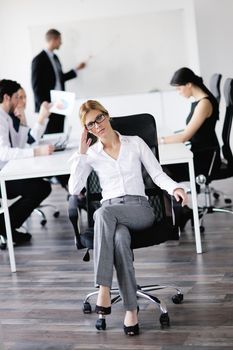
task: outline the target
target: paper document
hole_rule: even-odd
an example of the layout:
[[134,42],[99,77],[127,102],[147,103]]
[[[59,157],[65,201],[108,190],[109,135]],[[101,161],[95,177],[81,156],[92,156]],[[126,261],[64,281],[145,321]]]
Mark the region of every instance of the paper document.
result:
[[74,109],[75,99],[75,93],[62,91],[55,90],[51,90],[50,93],[51,98],[52,106],[50,109],[50,112],[62,115],[71,115]]

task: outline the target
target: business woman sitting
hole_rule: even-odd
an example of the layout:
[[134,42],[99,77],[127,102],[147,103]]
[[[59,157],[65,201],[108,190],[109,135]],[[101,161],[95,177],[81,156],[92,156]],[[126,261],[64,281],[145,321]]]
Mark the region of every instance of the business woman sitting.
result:
[[[175,87],[180,95],[186,98],[194,97],[194,102],[192,102],[190,112],[186,120],[186,126],[183,131],[167,136],[162,137],[159,139],[159,143],[184,143],[190,140],[191,146],[191,150],[194,156],[194,165],[195,175],[203,174],[207,175],[209,170],[214,150],[216,151],[216,157],[213,165],[213,169],[217,169],[220,165],[220,148],[215,129],[216,123],[219,118],[219,113],[218,102],[204,84],[202,78],[196,75],[191,69],[184,67],[175,72],[171,80],[170,84]],[[174,165],[163,166],[164,171],[176,181],[189,181],[188,167],[184,164],[174,164]],[[191,209],[186,206],[181,210],[181,220],[180,227],[182,231],[187,221],[193,217]]]
[[[137,335],[139,332],[136,291],[137,286],[134,272],[132,252],[130,248],[130,236],[129,229],[142,229],[152,225],[154,218],[154,213],[147,200],[141,170],[141,164],[143,164],[156,185],[166,190],[175,197],[178,202],[181,198],[183,204],[186,204],[187,196],[183,188],[164,173],[161,167],[150,149],[139,136],[124,136],[113,130],[108,111],[97,101],[89,100],[80,107],[80,118],[84,128],[81,138],[79,150],[73,157],[73,162],[71,168],[71,174],[69,182],[69,190],[71,194],[78,194],[85,185],[88,176],[93,168],[98,175],[102,192],[102,206],[94,214],[94,263],[95,285],[99,286],[96,308],[96,313],[106,315],[111,313],[110,289],[112,284],[113,272],[113,266],[115,266],[120,291],[126,312],[124,320],[124,331],[126,335]],[[91,140],[88,136],[88,132],[96,136],[98,141],[90,147]]]

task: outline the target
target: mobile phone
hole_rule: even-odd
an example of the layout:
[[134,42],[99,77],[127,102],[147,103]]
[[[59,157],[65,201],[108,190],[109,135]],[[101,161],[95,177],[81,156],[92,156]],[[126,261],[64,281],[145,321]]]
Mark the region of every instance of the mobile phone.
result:
[[90,146],[91,146],[95,143],[97,142],[97,137],[93,135],[93,134],[88,132],[87,135],[87,140],[90,138],[92,140]]

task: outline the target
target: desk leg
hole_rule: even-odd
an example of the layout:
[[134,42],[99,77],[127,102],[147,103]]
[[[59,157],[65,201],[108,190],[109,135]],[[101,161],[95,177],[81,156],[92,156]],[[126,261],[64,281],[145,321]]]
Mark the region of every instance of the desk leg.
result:
[[192,205],[193,209],[194,223],[194,228],[196,245],[196,249],[197,253],[202,253],[202,249],[200,233],[199,220],[198,214],[197,195],[196,190],[194,170],[193,160],[192,158],[189,162],[189,172],[191,191]]
[[16,272],[16,268],[14,252],[12,237],[12,233],[11,229],[9,212],[8,208],[7,197],[5,181],[3,180],[1,180],[1,185],[2,203],[3,209],[5,222],[7,238],[7,243],[9,255],[11,271],[14,272]]

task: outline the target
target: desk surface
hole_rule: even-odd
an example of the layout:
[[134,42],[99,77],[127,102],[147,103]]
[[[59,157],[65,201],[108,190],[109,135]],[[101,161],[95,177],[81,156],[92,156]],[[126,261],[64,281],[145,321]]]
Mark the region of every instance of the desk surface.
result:
[[0,178],[6,180],[6,181],[11,180],[31,178],[52,176],[68,174],[70,171],[70,165],[68,161],[71,156],[75,151],[74,149],[69,149],[59,152],[54,152],[52,155],[36,157],[12,160],[8,162],[0,172]]
[[[9,213],[8,209],[6,189],[5,182],[12,180],[31,178],[52,176],[70,174],[70,165],[68,161],[76,149],[74,148],[63,151],[54,153],[48,156],[35,157],[23,159],[12,160],[8,162],[0,172],[1,187],[2,195],[2,201],[4,212],[7,235],[9,256],[10,258],[11,271],[15,272],[16,268],[12,238]],[[163,145],[159,146],[160,162],[162,164],[185,163],[186,161],[189,165],[190,179],[192,195],[192,199],[194,216],[194,222],[196,245],[197,253],[202,253],[198,216],[195,184],[193,164],[192,160],[193,156],[192,152],[183,144],[174,144],[172,145]]]
[[[36,157],[21,159],[12,160],[8,162],[0,172],[0,178],[7,181],[10,180],[22,179],[40,177],[54,176],[59,175],[69,174],[70,170],[70,165],[68,161],[71,156],[75,151],[75,147],[71,149],[66,149],[66,151],[56,152],[51,155],[47,156]],[[186,162],[191,159],[192,159],[193,155],[192,153],[184,144],[180,143],[181,144],[171,144],[159,145],[160,162],[162,165],[167,164],[179,163]]]
[[177,143],[175,144],[163,144],[159,145],[159,152],[160,162],[162,165],[169,164],[184,163],[188,161],[193,158],[193,154],[188,147],[184,146],[186,145],[182,143]]

